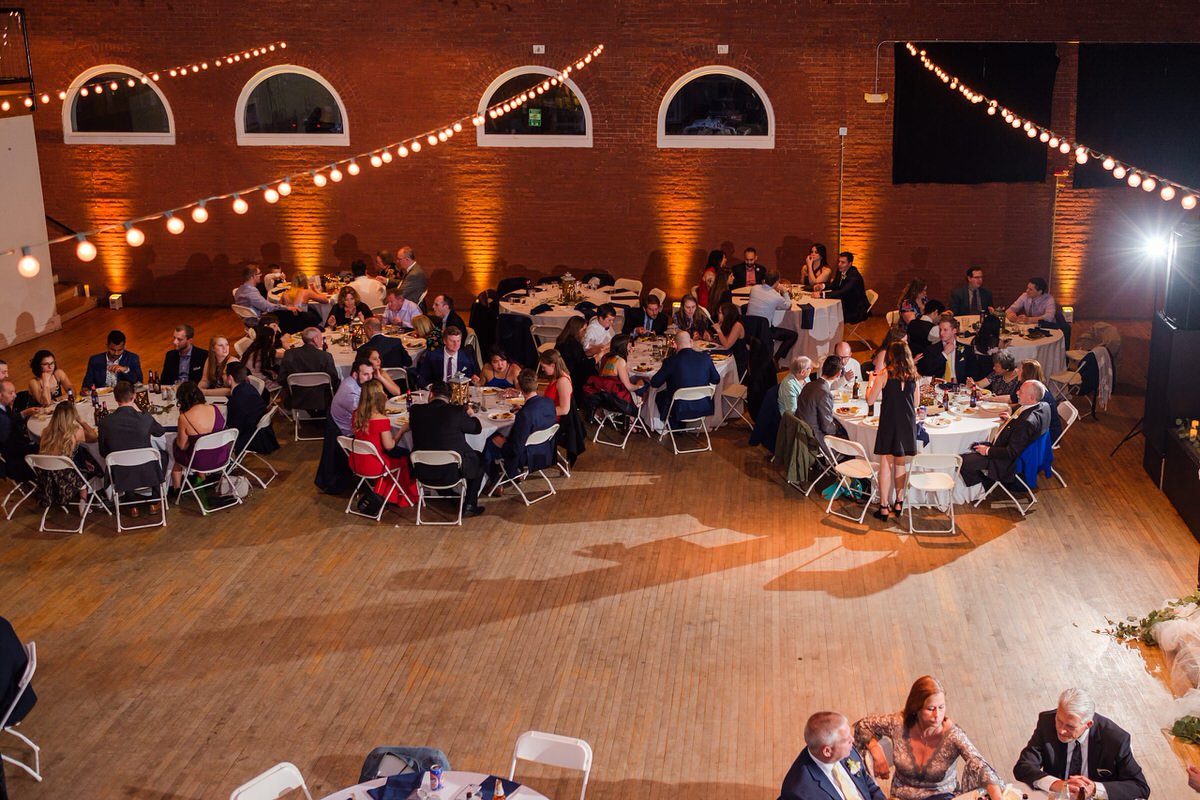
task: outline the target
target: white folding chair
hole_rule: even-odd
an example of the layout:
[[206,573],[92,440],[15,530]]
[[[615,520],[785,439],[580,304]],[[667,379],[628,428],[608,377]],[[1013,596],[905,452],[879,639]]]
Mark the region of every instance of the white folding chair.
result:
[[[696,401],[715,398],[716,385],[709,384],[705,386],[679,388],[673,395],[660,439],[669,435],[675,454],[711,451],[712,447],[707,426],[707,416],[678,420],[684,427],[674,429],[672,421],[674,408],[677,402]],[[703,434],[704,447],[680,449],[676,440],[676,434],[694,434],[698,432]]]
[[977,507],[995,491],[998,487],[1011,501],[1022,516],[1026,516],[1028,512],[1038,501],[1032,490],[1019,473],[1014,476],[1016,480],[1028,495],[1029,501],[1023,505],[1022,503],[1004,483],[998,481],[993,483],[988,489],[973,505]]
[[234,303],[230,307],[241,320],[246,327],[251,327],[258,323],[258,314],[255,310],[248,307]]
[[281,762],[237,788],[230,794],[230,800],[276,800],[288,793],[299,789],[308,800],[313,799],[298,768],[290,762]]
[[[323,436],[304,437],[300,436],[300,422],[305,421],[324,421],[332,398],[332,382],[329,375],[323,372],[289,373],[287,380],[289,403],[294,423],[294,437],[296,441],[307,441],[322,440]],[[295,393],[297,389],[311,389],[320,387],[328,387],[329,391],[323,397],[323,409],[312,404],[307,398],[301,403],[296,402]],[[305,391],[301,394],[308,398],[314,393]],[[311,411],[322,411],[326,413],[315,414]],[[307,405],[311,408],[302,408],[298,405]]]
[[[502,460],[498,462],[500,473],[500,479],[489,491],[488,496],[492,496],[501,486],[507,484],[513,487],[527,506],[556,494],[556,490],[543,468],[538,469],[537,474],[547,483],[548,491],[531,499],[523,490],[520,483],[530,476],[531,470],[528,465],[518,474],[509,477]],[[526,448],[537,446],[553,440],[559,429],[560,424],[556,423],[548,428],[531,433],[526,441]],[[547,466],[554,466],[553,463]]]
[[[25,457],[26,462],[35,473],[48,472],[73,471],[87,489],[87,498],[83,506],[78,527],[70,529],[46,527],[46,519],[52,508],[48,507],[44,510],[39,527],[39,532],[60,532],[82,534],[87,517],[96,504],[108,514],[112,513],[98,491],[89,482],[72,459],[65,456],[30,454]],[[66,507],[62,506],[62,511],[69,511]]]
[[511,763],[509,781],[514,780],[517,761],[521,760],[583,772],[583,782],[579,800],[584,800],[593,756],[591,747],[585,740],[537,731],[526,731],[517,738]]
[[374,316],[378,317],[382,317],[387,309],[386,305],[379,305],[371,307],[371,311]]
[[[111,484],[113,488],[112,501],[114,505],[118,533],[129,530],[166,526],[167,494],[167,476],[162,467],[162,455],[160,450],[151,447],[112,452],[106,457],[105,462]],[[160,510],[159,520],[137,525],[123,525],[121,515],[121,508],[141,505],[148,502],[158,503]],[[150,464],[158,469],[159,481],[149,485],[130,485],[121,475],[122,470],[145,466]],[[122,495],[151,489],[158,494],[122,502]]]
[[30,747],[33,755],[33,766],[8,755],[0,754],[0,760],[11,764],[27,772],[38,782],[42,781],[40,770],[40,747],[16,728],[17,722],[10,726],[8,722],[18,703],[30,684],[36,671],[37,663],[36,643],[31,641],[24,645],[27,657],[27,665],[17,685],[15,694],[12,701],[0,719],[0,732],[7,733],[15,737]]
[[[461,525],[467,482],[461,475],[462,457],[458,452],[450,451],[418,450],[410,453],[410,460],[413,466],[413,475],[417,483],[418,493],[416,524],[445,525]],[[431,522],[422,520],[422,511],[426,503],[427,491],[445,492],[458,491],[458,515],[454,521]],[[432,466],[455,466],[459,471],[460,476],[457,481],[443,485],[425,483],[417,474],[419,465]]]
[[746,402],[749,388],[744,383],[746,374],[744,371],[738,378],[737,382],[722,388],[721,392],[724,406],[724,411],[721,421],[722,426],[731,415],[735,415],[737,420],[741,421],[749,427],[753,427],[751,423],[746,416]]
[[[1060,448],[1060,443],[1067,432],[1077,420],[1079,416],[1079,412],[1076,406],[1069,402],[1063,401],[1058,404],[1058,412],[1062,420],[1062,429],[1057,439],[1053,442],[1052,447],[1055,451]],[[1052,467],[1052,473],[1060,482],[1065,489],[1067,486],[1065,480],[1055,467]]]
[[[17,509],[26,499],[34,493],[36,485],[29,481],[18,481],[8,476],[7,481],[11,482],[13,488],[5,495],[0,507],[6,520],[10,520]],[[0,454],[0,465],[7,476],[9,473],[4,457]],[[14,495],[18,496],[15,502],[11,502]]]
[[[204,516],[215,511],[241,504],[242,500],[235,490],[232,495],[234,502],[221,506],[207,506],[200,493],[201,489],[217,488],[223,478],[231,478],[234,461],[234,450],[238,433],[237,428],[227,428],[222,430],[202,435],[195,440],[188,463],[184,465],[181,481],[181,489],[176,505],[182,506],[185,495],[192,494]],[[201,473],[192,467],[200,454],[225,450],[223,462]],[[200,479],[194,483],[189,479],[197,475]]]
[[[926,453],[913,456],[909,469],[904,500],[908,518],[908,533],[955,534],[956,528],[954,491],[962,462],[961,456],[956,454],[934,454]],[[923,506],[933,506],[946,511],[949,519],[949,529],[928,529],[916,528],[914,524],[913,509],[918,499],[917,493],[934,493],[934,503],[921,502]],[[946,506],[944,510],[940,502],[943,492],[946,497]],[[927,494],[919,499],[923,501],[928,499]]]
[[[250,336],[245,336],[235,341],[234,346],[234,350],[238,358],[241,358],[252,343],[254,339]],[[248,331],[254,331],[251,327]]]
[[256,392],[261,395],[266,391],[266,382],[261,378],[252,374],[247,374],[246,381],[252,386],[253,386]]
[[[361,512],[355,506],[355,501],[360,490],[365,486],[369,487],[378,480],[384,479],[411,505],[412,499],[400,484],[397,475],[398,469],[390,469],[373,443],[346,436],[339,436],[337,441],[345,452],[353,473],[360,478],[350,496],[345,513],[357,515],[380,521],[389,503],[383,503],[376,514],[372,515]],[[367,462],[365,467],[363,463],[364,457]]]
[[614,283],[614,289],[620,290],[624,289],[640,296],[642,291],[643,283],[641,280],[622,278],[617,278]]
[[390,378],[404,391],[408,391],[409,385],[407,374],[407,369],[402,367],[384,367],[383,372]]
[[[271,427],[274,415],[279,407],[272,404],[255,426],[254,431],[248,439],[245,446],[236,454],[230,469],[231,475],[234,470],[240,470],[259,484],[263,489],[278,476],[278,472],[269,461],[260,454],[251,451],[250,448],[255,438],[259,432]],[[253,456],[270,470],[270,477],[265,480],[243,463],[248,456]]]
[[[634,414],[628,414],[609,408],[599,407],[596,411],[598,418],[598,424],[593,436],[593,443],[624,449],[629,439],[636,430],[641,432],[650,438],[650,431],[642,420],[640,414],[640,408],[636,408]],[[620,422],[625,424],[625,432],[620,441],[611,441],[601,438],[601,434],[607,427],[611,427],[616,436],[622,436],[620,429]]]
[[540,354],[556,348],[556,341],[549,341],[541,344],[537,346],[537,352]]
[[477,336],[473,328],[467,326],[463,340],[463,346],[473,351],[476,359],[476,364],[482,368],[483,361],[482,356],[482,350]]
[[665,291],[659,288],[653,288],[646,294],[657,299],[660,307],[665,305],[666,297]]
[[889,329],[897,324],[900,317],[900,313],[898,309],[886,312],[885,319]]
[[561,328],[549,325],[541,325],[539,324],[530,326],[530,333],[536,349],[540,352],[543,345],[549,343],[553,347],[558,335],[561,333]]
[[[839,475],[839,479],[827,505],[826,513],[862,524],[869,509],[871,502],[875,500],[878,494],[878,477],[875,465],[870,459],[862,445],[850,440],[834,436],[825,436],[825,444],[835,456],[846,457],[834,464],[833,470]],[[857,517],[832,508],[843,487],[848,491],[852,480],[868,480],[871,486],[870,495],[864,504],[861,514]]]
[[859,333],[859,328],[869,320],[871,311],[879,298],[878,292],[872,289],[867,289],[865,293],[868,300],[868,306],[867,313],[863,320],[847,328],[845,334],[845,339],[849,340],[850,336],[855,338],[869,348],[873,347],[871,342]]

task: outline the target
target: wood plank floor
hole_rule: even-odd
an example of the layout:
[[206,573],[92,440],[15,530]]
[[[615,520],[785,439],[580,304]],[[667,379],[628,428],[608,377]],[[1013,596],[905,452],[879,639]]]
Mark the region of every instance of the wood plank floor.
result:
[[[296,762],[317,797],[355,781],[364,754],[378,744],[432,744],[446,750],[454,766],[481,771],[505,771],[516,735],[529,728],[580,736],[596,750],[589,798],[775,797],[782,776],[801,747],[803,721],[812,711],[833,707],[853,717],[899,708],[913,678],[931,671],[947,684],[949,711],[1006,777],[1036,718],[1068,684],[1090,689],[1101,711],[1128,728],[1157,798],[1185,797],[1183,765],[1162,733],[1175,711],[1164,681],[1142,655],[1093,632],[1107,617],[1139,613],[1193,589],[1198,545],[1140,468],[1141,439],[1107,455],[1142,411],[1136,385],[1123,385],[1106,414],[1075,426],[1057,463],[1071,487],[1043,486],[1038,508],[1022,521],[1012,510],[963,509],[957,539],[912,538],[881,527],[827,521],[819,504],[789,489],[740,427],[717,432],[714,453],[674,457],[656,443],[636,439],[628,451],[591,447],[556,497],[528,509],[509,498],[487,501],[487,513],[459,528],[414,527],[411,511],[381,526],[342,514],[345,500],[315,494],[311,483],[320,444],[290,442],[272,458],[282,477],[239,509],[204,519],[191,509],[172,511],[167,529],[116,535],[110,520],[96,518],[83,536],[39,535],[31,506],[3,526],[0,550],[0,612],[39,647],[38,704],[23,727],[43,746],[44,784],[7,770],[13,798],[216,798],[278,760]],[[19,375],[37,347],[52,348],[76,379],[110,327],[122,326],[147,367],[158,365],[177,319],[196,325],[199,340],[238,329],[225,308],[92,311],[52,336],[0,353]],[[1123,381],[1144,372],[1147,323],[1124,324]],[[576,797],[578,780],[535,768],[520,773],[551,798]]]

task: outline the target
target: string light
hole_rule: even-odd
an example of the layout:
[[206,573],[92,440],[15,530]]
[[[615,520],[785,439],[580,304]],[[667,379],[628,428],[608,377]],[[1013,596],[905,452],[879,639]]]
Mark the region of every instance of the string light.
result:
[[182,219],[167,211],[166,218],[166,229],[173,235],[177,235],[182,233],[185,228],[185,224]]
[[40,263],[38,259],[32,255],[31,248],[22,246],[21,251],[22,255],[18,262],[18,270],[21,275],[27,278],[35,277],[40,271]]
[[[1110,171],[1114,180],[1125,180],[1130,187],[1140,188],[1148,194],[1159,188],[1159,197],[1164,201],[1171,201],[1181,194],[1180,203],[1185,210],[1192,210],[1196,208],[1200,191],[1155,175],[1131,165],[1123,165],[1113,157],[1076,142],[1074,149],[1074,158],[1077,164],[1084,165],[1092,158],[1099,160],[1103,169]],[[1056,149],[1065,156],[1073,150],[1070,142],[1047,128],[1041,128],[1030,120],[1023,120],[1001,105],[997,101],[971,89],[958,78],[946,72],[928,57],[926,50],[917,48],[912,42],[907,42],[905,46],[910,55],[918,59],[927,70],[932,72],[944,83],[948,83],[972,103],[987,102],[986,113],[990,116],[999,116],[1014,128],[1023,127],[1030,139],[1035,136],[1052,150]]]
[[[189,209],[193,221],[200,225],[209,219],[206,204],[212,201],[230,199],[235,213],[246,214],[250,206],[243,196],[259,191],[267,203],[272,204],[292,193],[291,177],[284,177],[223,194],[196,200],[183,206],[101,226],[88,231],[47,240],[43,242],[0,250],[0,255],[12,255],[26,248],[76,241],[76,254],[83,262],[95,259],[96,247],[88,238],[110,231],[123,231],[128,245],[136,248],[145,242],[145,234],[135,224],[158,219],[166,220],[168,230],[184,222],[178,216]],[[360,173],[358,159],[372,160],[375,155],[385,164],[393,161],[391,150],[402,159],[422,152],[422,138],[433,146],[440,141],[447,141],[463,129],[468,121],[478,128],[489,117],[494,118],[505,103],[512,108],[524,93],[526,100],[534,96],[530,89],[521,93],[422,133],[350,156],[326,165],[305,170],[312,180],[314,186],[319,188],[343,179],[343,168],[352,175]],[[548,80],[545,86],[563,84],[572,67],[568,67]],[[575,64],[578,69],[599,57],[605,51],[602,44],[591,50],[592,59]],[[239,57],[250,58],[249,51],[225,59],[224,63],[237,62]],[[159,80],[158,72],[141,78],[142,83]],[[279,43],[279,50],[286,45]]]

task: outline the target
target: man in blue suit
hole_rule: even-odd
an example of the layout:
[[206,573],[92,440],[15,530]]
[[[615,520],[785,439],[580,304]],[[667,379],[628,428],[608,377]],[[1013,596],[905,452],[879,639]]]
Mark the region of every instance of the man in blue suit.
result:
[[461,372],[474,383],[478,383],[479,369],[473,352],[462,350],[463,335],[461,330],[454,326],[448,326],[443,334],[442,347],[426,354],[420,362],[417,372],[418,386],[427,387],[438,381],[450,382],[450,378]]
[[379,353],[381,366],[385,368],[408,368],[412,366],[412,361],[401,339],[397,337],[385,336],[382,332],[382,319],[379,315],[365,320],[363,326],[370,339],[356,351],[356,357],[361,360],[366,360],[367,350],[374,349]]
[[511,477],[527,466],[537,469],[556,463],[554,439],[533,447],[525,447],[530,435],[549,428],[557,422],[555,404],[551,399],[537,393],[537,374],[533,369],[521,369],[518,378],[518,385],[525,400],[524,405],[516,413],[513,425],[507,435],[496,434],[488,441],[483,454],[485,466],[492,480],[498,479],[498,472],[493,465],[498,461],[503,461],[506,474]]
[[839,713],[826,711],[813,714],[807,722],[804,731],[806,748],[796,759],[783,781],[779,800],[885,800],[885,795],[867,772],[863,757],[854,749],[852,734],[847,718]]
[[94,386],[98,388],[115,386],[118,380],[124,380],[136,385],[144,380],[138,355],[126,349],[126,336],[121,330],[112,330],[107,336],[107,352],[96,354],[89,358],[81,388],[87,389]]
[[[711,358],[706,352],[693,349],[691,335],[683,330],[676,334],[674,343],[675,353],[664,361],[663,365],[651,379],[651,387],[666,387],[656,395],[656,401],[661,420],[666,421],[672,397],[678,389],[720,384],[720,377]],[[715,411],[714,400],[710,399],[698,401],[683,401],[676,406],[673,417],[677,420],[711,416]]]

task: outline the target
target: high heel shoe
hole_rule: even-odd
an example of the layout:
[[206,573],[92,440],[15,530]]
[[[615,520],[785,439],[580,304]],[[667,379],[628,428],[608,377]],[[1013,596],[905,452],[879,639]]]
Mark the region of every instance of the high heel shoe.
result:
[[875,518],[885,522],[890,521],[890,509],[886,506],[881,505],[878,510],[874,514]]

